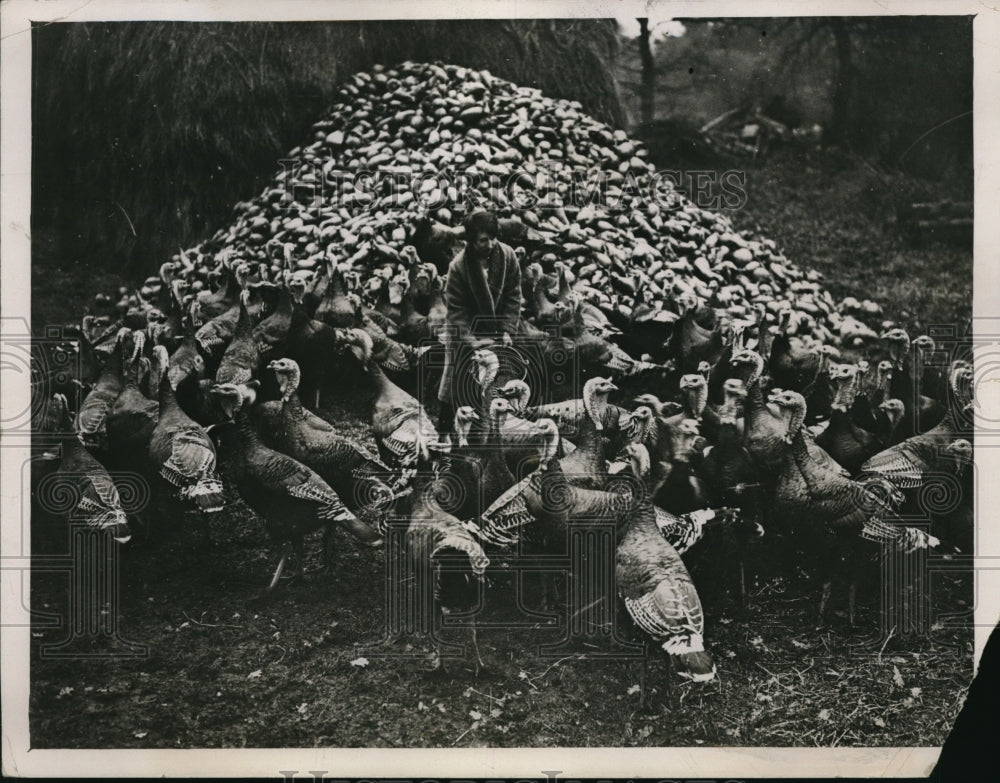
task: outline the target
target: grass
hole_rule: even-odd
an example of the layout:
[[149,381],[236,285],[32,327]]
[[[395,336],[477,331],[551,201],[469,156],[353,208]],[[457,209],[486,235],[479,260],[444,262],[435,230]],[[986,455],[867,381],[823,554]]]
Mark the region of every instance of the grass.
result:
[[761,161],[735,161],[732,167],[746,169],[746,205],[730,214],[739,228],[751,228],[774,240],[790,260],[806,269],[814,269],[824,274],[824,284],[838,302],[846,296],[873,300],[883,307],[884,317],[918,333],[935,324],[957,325],[963,332],[972,318],[972,248],[932,241],[922,247],[909,243],[899,232],[895,223],[896,208],[919,201],[971,200],[971,183],[937,183],[877,170],[864,161],[835,150],[784,149]]

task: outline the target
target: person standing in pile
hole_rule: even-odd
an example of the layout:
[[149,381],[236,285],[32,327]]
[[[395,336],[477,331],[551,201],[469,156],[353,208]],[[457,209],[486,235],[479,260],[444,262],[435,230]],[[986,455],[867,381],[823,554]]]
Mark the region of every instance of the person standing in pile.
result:
[[456,406],[475,405],[469,375],[473,352],[515,335],[519,329],[522,304],[521,282],[519,262],[513,248],[498,239],[499,223],[495,212],[478,211],[469,215],[464,222],[466,245],[449,264],[445,294],[447,317],[444,337],[446,357],[438,395],[440,406],[438,421],[438,433],[452,433]]

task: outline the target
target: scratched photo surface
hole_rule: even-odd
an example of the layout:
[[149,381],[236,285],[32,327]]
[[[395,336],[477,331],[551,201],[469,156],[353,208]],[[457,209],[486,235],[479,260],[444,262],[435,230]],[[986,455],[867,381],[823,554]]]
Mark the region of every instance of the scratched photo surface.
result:
[[657,18],[304,23],[57,22],[33,28],[31,262],[32,455],[29,464],[31,553],[30,743],[33,748],[932,747],[945,741],[972,676],[975,528],[971,361],[973,180],[971,17]]

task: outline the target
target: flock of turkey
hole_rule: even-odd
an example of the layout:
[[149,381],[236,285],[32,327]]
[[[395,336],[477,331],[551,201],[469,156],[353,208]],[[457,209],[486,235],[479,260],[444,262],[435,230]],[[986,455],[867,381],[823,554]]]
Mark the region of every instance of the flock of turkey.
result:
[[[277,180],[255,199],[237,204],[235,222],[195,248],[180,252],[136,290],[98,296],[68,345],[53,349],[74,355],[78,373],[36,364],[36,500],[45,509],[60,481],[73,487],[66,518],[106,530],[123,545],[135,533],[150,544],[173,532],[209,529],[206,519],[241,500],[257,514],[280,553],[268,590],[276,588],[290,557],[301,572],[305,535],[341,528],[364,545],[380,546],[401,519],[405,553],[443,611],[467,612],[489,586],[492,563],[566,551],[568,538],[590,524],[615,530],[615,584],[626,614],[690,679],[712,680],[716,666],[704,643],[704,613],[683,556],[712,528],[726,537],[726,546],[695,549],[728,573],[733,545],[772,547],[787,572],[808,563],[823,585],[819,613],[826,614],[835,576],[848,582],[852,623],[855,576],[880,552],[970,546],[971,532],[926,496],[949,492],[970,508],[972,365],[960,355],[885,323],[881,336],[864,321],[881,315],[871,300],[834,302],[816,273],[798,269],[771,243],[734,230],[727,217],[701,209],[661,183],[642,145],[586,115],[578,103],[554,100],[481,71],[443,64],[408,63],[351,76],[308,144],[289,152]],[[422,401],[434,399],[443,359],[445,270],[464,240],[460,220],[472,208],[491,208],[500,214],[500,237],[519,253],[524,303],[521,329],[482,347],[457,374],[461,394],[450,433],[439,433]],[[326,419],[335,398],[369,398],[368,423],[378,454],[344,436]],[[128,514],[115,482],[140,473],[150,489],[146,508]],[[580,187],[596,182],[601,198],[580,201]]]
[[[283,270],[272,279],[225,253],[197,296],[184,290],[194,271],[176,260],[163,265],[157,279],[86,317],[80,330],[81,377],[48,379],[38,388],[53,392],[36,429],[57,436],[62,450],[46,449],[47,464],[79,489],[69,518],[108,530],[122,544],[137,530],[147,539],[188,525],[207,532],[206,518],[240,497],[256,514],[282,553],[267,590],[274,590],[291,555],[301,572],[304,535],[338,526],[367,546],[384,544],[387,519],[405,519],[405,547],[444,611],[467,610],[479,600],[494,553],[541,554],[566,547],[568,532],[578,525],[611,524],[616,529],[615,585],[629,617],[668,653],[678,673],[699,681],[715,677],[715,664],[704,644],[704,613],[682,556],[712,527],[728,529],[740,539],[782,537],[819,570],[823,587],[819,614],[826,612],[835,575],[850,583],[853,622],[854,574],[885,546],[903,553],[940,546],[934,515],[920,514],[920,493],[941,476],[960,483],[971,461],[972,364],[959,358],[942,367],[933,339],[892,328],[873,341],[841,350],[789,333],[790,312],[758,308],[755,319],[737,320],[683,293],[671,302],[674,318],[617,324],[573,289],[563,265],[524,264],[524,330],[478,350],[463,373],[469,395],[456,411],[453,432],[440,435],[421,400],[440,363],[440,332],[445,324],[440,274],[407,245],[408,273],[378,290],[365,290],[333,264],[306,277]],[[371,398],[369,423],[378,454],[339,434],[318,404],[334,382]],[[137,519],[125,515],[112,475],[139,471],[149,482],[151,501]],[[576,357],[574,377],[532,388],[527,378],[546,378],[546,369],[529,366],[558,352]]]

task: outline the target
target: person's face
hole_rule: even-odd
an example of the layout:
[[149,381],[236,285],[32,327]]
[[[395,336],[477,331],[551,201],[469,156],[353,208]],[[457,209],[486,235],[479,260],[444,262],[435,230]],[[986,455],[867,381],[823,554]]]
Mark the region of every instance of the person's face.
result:
[[497,239],[486,234],[479,234],[471,241],[471,246],[476,256],[481,258],[486,256],[491,252]]

